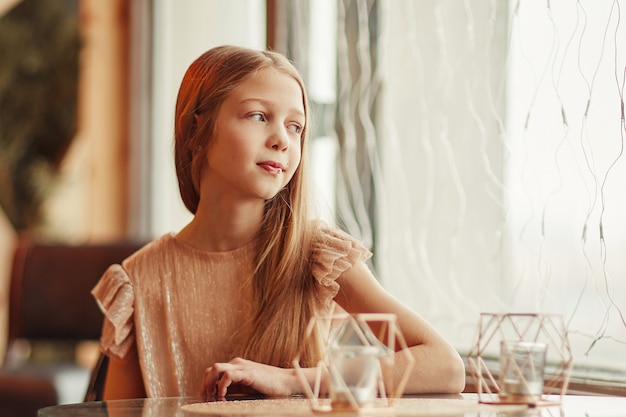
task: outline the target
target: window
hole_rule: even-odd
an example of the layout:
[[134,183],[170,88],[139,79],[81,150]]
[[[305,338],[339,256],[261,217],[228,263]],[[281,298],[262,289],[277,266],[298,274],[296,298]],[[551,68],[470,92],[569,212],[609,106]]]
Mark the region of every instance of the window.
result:
[[[403,1],[346,0],[328,3],[337,6],[337,94],[331,110],[322,105],[325,126],[331,126],[339,149],[336,211],[340,224],[373,248],[376,254],[373,265],[384,286],[430,320],[464,353],[471,349],[480,312],[540,312],[564,314],[576,366],[625,370],[622,358],[626,347],[626,267],[625,202],[626,162],[621,154],[625,132],[623,103],[626,57],[626,28],[620,22],[624,2],[442,1]],[[307,2],[290,2],[292,16],[306,16]],[[325,26],[319,20],[309,26]]]

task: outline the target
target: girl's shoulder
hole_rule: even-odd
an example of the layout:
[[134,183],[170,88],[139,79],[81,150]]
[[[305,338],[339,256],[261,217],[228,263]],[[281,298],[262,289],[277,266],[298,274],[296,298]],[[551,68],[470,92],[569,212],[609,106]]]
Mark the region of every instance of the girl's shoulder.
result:
[[147,243],[142,247],[124,260],[121,264],[122,268],[126,272],[133,283],[145,279],[146,275],[152,278],[159,276],[162,269],[177,263],[185,263],[188,256],[186,247],[183,247],[176,237],[176,233],[170,232],[159,237]]
[[127,258],[125,262],[132,260],[148,258],[155,256],[159,256],[163,253],[168,251],[171,247],[175,245],[176,238],[174,233],[170,232],[159,237],[147,243]]
[[367,260],[373,255],[361,242],[345,232],[324,222],[318,221],[311,224],[313,228],[313,238],[311,244],[311,273],[317,284],[317,301],[319,308],[330,311],[332,301],[340,289],[337,280],[342,274],[356,264]]
[[313,275],[322,283],[328,280],[335,280],[345,271],[355,264],[369,259],[372,255],[371,251],[365,247],[362,242],[339,228],[329,225],[322,221],[316,221],[311,225],[314,229],[313,238],[311,244],[311,258]]
[[310,223],[314,231],[313,235],[312,244],[313,253],[326,251],[335,252],[341,254],[353,254],[364,260],[368,258],[373,254],[365,246],[362,242],[351,235],[335,226],[332,226],[322,220],[317,220]]

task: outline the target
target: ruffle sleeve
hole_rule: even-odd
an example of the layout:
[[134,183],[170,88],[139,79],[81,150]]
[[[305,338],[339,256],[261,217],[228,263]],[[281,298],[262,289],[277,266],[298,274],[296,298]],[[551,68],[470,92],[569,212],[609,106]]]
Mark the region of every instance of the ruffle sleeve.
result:
[[91,292],[104,315],[102,334],[100,342],[102,353],[120,358],[124,357],[134,342],[134,291],[129,276],[120,264],[114,264],[108,268]]
[[330,304],[339,291],[339,285],[336,281],[342,273],[348,270],[355,264],[366,260],[372,256],[372,253],[353,237],[343,231],[333,228],[321,223],[319,226],[318,238],[313,242],[312,249],[312,274],[319,284],[317,294],[319,306],[325,309],[330,308]]

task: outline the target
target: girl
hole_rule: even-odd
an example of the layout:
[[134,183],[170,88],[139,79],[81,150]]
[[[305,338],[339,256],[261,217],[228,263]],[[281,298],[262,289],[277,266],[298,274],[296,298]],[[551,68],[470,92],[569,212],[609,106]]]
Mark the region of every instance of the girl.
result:
[[[303,152],[307,144],[309,116],[305,89],[301,78],[289,61],[279,54],[223,45],[205,52],[187,69],[178,94],[175,118],[175,160],[180,192],[185,205],[195,216],[178,234],[170,233],[150,243],[119,265],[112,265],[92,291],[105,315],[101,347],[110,359],[104,398],[163,397],[198,395],[223,396],[242,388],[267,395],[288,395],[302,393],[301,385],[291,365],[308,322],[315,313],[327,313],[336,305],[351,313],[393,313],[417,363],[404,392],[458,393],[464,388],[465,370],[458,353],[424,319],[383,290],[366,265],[370,252],[349,235],[310,219],[307,210],[307,164]],[[316,349],[310,345],[301,357],[301,362],[309,367],[316,363]],[[404,357],[397,354],[396,367],[402,370]],[[314,368],[305,369],[307,377],[314,381]]]

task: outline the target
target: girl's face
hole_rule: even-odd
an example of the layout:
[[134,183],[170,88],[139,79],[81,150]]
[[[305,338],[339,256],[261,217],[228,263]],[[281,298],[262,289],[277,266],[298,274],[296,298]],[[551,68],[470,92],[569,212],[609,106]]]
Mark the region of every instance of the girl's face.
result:
[[264,201],[272,198],[291,180],[300,162],[302,131],[306,122],[301,88],[295,79],[288,75],[273,69],[265,69],[253,75],[234,89],[221,106],[216,120],[214,136],[208,148],[207,161],[200,184],[200,195],[207,193],[217,198],[238,199],[260,199]]

